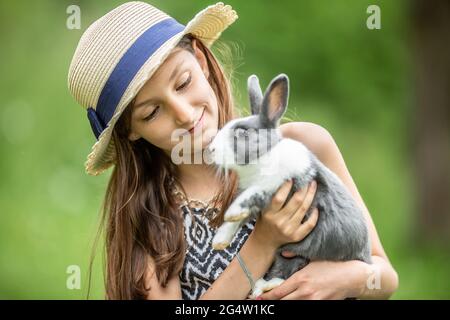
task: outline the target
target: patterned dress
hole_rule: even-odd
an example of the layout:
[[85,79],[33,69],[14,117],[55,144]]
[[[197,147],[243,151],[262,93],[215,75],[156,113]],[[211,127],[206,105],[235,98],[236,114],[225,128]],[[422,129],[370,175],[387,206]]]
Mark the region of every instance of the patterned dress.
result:
[[180,278],[182,293],[182,298],[186,300],[197,300],[206,291],[225,269],[245,242],[254,227],[257,218],[250,220],[240,228],[229,246],[224,250],[214,250],[212,247],[212,240],[217,229],[210,227],[208,218],[204,214],[204,209],[200,208],[195,208],[185,205],[180,207],[183,211],[185,239],[188,246],[183,268],[180,274]]

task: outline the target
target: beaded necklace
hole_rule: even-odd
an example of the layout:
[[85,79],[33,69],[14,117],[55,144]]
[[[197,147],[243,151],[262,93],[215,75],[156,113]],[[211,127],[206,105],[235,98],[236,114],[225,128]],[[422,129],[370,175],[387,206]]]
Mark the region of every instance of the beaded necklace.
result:
[[196,199],[189,199],[186,195],[177,185],[173,180],[172,187],[172,193],[177,199],[180,204],[180,208],[181,207],[185,206],[191,209],[203,210],[203,215],[209,220],[213,219],[215,215],[220,208],[218,207],[214,207],[213,204],[217,197],[217,195],[206,202]]
[[[206,202],[196,199],[189,199],[186,195],[178,186],[173,177],[172,177],[170,181],[171,185],[171,191],[175,198],[181,210],[186,209],[191,215],[193,219],[194,227],[194,234],[196,234],[198,223],[196,219],[197,217],[192,214],[192,210],[202,213],[200,215],[204,217],[208,220],[208,224],[218,213],[220,209],[220,206],[215,207],[212,205],[218,196],[218,195]],[[190,251],[191,245],[189,245],[186,250],[186,254]]]

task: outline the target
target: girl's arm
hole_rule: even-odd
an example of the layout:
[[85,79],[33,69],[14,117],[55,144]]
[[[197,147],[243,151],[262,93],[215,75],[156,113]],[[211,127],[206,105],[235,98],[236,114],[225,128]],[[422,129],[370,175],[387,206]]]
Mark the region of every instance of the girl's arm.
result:
[[[300,141],[304,144],[331,170],[340,178],[349,190],[356,201],[360,204],[367,222],[372,248],[373,265],[369,265],[360,261],[334,262],[314,262],[298,272],[279,287],[261,296],[265,299],[277,299],[281,298],[294,299],[302,297],[314,297],[319,299],[329,297],[339,297],[339,292],[360,298],[388,298],[394,293],[398,286],[398,275],[391,265],[382,245],[370,214],[362,199],[352,178],[346,166],[342,155],[333,138],[327,130],[316,124],[304,122],[291,122],[279,126],[283,136]],[[328,273],[335,276],[316,279],[318,273],[323,275]]]
[[[249,282],[245,274],[236,257],[235,256],[227,267],[211,286],[199,299],[202,300],[208,300],[212,299],[217,300],[227,300],[231,299],[242,300],[246,299],[251,289]],[[263,276],[267,272],[271,265],[275,256],[276,248],[264,245],[261,245],[265,242],[258,239],[258,234],[252,231],[247,240],[241,248],[240,254],[255,281]]]
[[[316,183],[311,183],[307,189],[296,191],[289,201],[282,207],[292,187],[292,180],[284,183],[274,195],[263,214],[259,216],[252,231],[240,251],[241,256],[255,281],[263,276],[270,267],[274,259],[277,248],[286,243],[297,242],[305,238],[314,228],[318,219],[318,210],[314,210],[310,217],[299,226],[297,221],[302,221],[314,198],[316,187]],[[199,299],[246,299],[251,289],[250,284],[238,260],[235,257],[216,280]],[[153,276],[149,276],[148,284],[151,288],[147,299],[180,299],[182,294],[178,277],[173,278],[166,288],[161,288],[153,272]],[[298,225],[293,228],[294,220]],[[152,266],[148,266],[150,272]]]
[[[246,299],[251,289],[249,282],[239,263],[235,257],[214,283],[211,286],[199,299],[212,299],[216,300],[225,299]],[[252,232],[242,247],[240,251],[241,256],[253,276],[255,281],[266,273],[273,261],[276,249],[270,246],[264,245],[265,241],[259,240],[257,233]],[[160,285],[155,274],[153,272],[147,281],[146,285],[151,288],[147,296],[147,300],[178,300],[182,299],[180,279],[178,275],[171,278],[165,288]],[[149,269],[150,273],[154,265],[150,264]]]

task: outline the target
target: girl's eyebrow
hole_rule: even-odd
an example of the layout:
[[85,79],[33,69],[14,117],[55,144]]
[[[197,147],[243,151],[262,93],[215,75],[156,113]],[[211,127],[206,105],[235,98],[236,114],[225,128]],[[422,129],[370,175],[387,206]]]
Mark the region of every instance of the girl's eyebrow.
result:
[[172,81],[173,79],[177,74],[179,70],[184,64],[183,62],[182,62],[178,64],[173,71],[169,79],[169,81]]
[[[184,64],[183,62],[182,62],[178,64],[173,71],[170,77],[169,76],[169,81],[172,81],[173,79],[177,74],[179,70]],[[154,99],[148,99],[134,106],[135,110],[136,109],[145,105],[152,101]]]
[[153,99],[148,99],[134,106],[134,108],[135,110],[151,102]]

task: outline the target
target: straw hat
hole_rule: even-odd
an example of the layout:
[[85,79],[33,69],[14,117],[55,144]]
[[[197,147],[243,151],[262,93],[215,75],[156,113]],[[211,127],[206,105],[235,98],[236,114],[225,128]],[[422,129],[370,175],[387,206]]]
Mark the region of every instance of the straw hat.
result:
[[85,164],[86,172],[91,175],[98,175],[115,163],[115,149],[111,137],[113,127],[125,108],[132,100],[141,88],[164,61],[183,36],[190,33],[200,39],[209,48],[226,28],[239,17],[231,7],[220,2],[201,10],[185,27],[167,14],[151,5],[143,2],[127,2],[115,8],[91,24],[83,34],[74,53],[68,72],[68,87],[77,102],[86,109],[90,125],[97,140],[93,146]]

